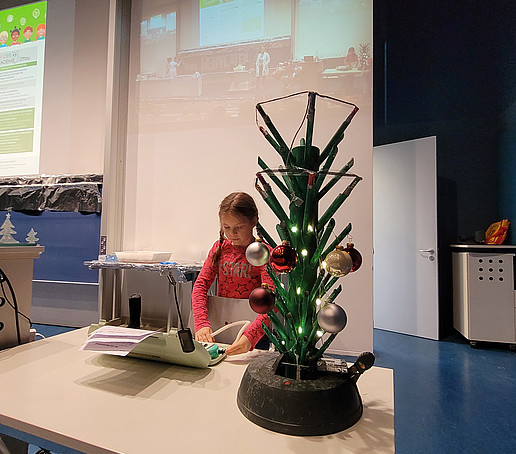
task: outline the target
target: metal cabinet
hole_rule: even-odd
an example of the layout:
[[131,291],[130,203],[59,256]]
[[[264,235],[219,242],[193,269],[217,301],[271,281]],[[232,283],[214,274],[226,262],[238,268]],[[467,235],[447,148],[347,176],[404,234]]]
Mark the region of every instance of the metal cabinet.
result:
[[513,348],[516,343],[516,306],[514,268],[516,252],[516,246],[492,245],[471,245],[457,244],[451,246],[452,252],[453,282],[453,303],[454,327],[473,345],[478,341],[509,343]]

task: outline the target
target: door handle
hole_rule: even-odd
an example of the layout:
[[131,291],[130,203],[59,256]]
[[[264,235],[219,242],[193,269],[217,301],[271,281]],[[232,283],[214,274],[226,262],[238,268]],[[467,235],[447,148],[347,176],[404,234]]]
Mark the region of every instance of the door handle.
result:
[[420,249],[419,252],[422,253],[429,253],[428,260],[433,262],[435,260],[434,253],[435,255],[435,250],[433,249]]

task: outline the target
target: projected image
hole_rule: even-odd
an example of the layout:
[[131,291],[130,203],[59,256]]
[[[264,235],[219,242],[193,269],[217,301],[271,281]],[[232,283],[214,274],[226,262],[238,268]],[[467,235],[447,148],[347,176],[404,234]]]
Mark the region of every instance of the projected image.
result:
[[200,15],[199,19],[200,37],[200,47],[240,42],[259,39],[263,39],[264,29],[263,23],[264,19],[264,0],[232,0],[228,1],[200,0]]
[[43,79],[44,42],[46,31],[46,2],[40,2],[0,11],[0,176],[39,174],[39,156]]
[[254,122],[254,107],[257,102],[295,92],[309,90],[328,94],[362,104],[370,102],[372,57],[371,0],[183,0],[167,2],[165,7],[159,0],[144,0],[142,8],[134,19],[140,28],[140,42],[132,45],[139,47],[132,52],[140,57],[133,64],[133,78],[136,82],[135,95],[140,124],[169,123],[183,129],[190,122],[204,121],[215,126],[223,122]]

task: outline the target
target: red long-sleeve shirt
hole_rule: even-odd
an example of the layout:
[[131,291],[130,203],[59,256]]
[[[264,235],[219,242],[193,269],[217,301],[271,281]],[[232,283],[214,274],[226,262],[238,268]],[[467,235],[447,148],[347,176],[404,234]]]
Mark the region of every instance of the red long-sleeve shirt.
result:
[[[196,332],[203,327],[210,327],[207,310],[207,292],[217,276],[218,278],[218,296],[230,298],[248,298],[251,292],[265,282],[273,289],[272,281],[266,272],[265,265],[258,267],[251,265],[247,260],[245,256],[246,247],[234,246],[229,240],[225,239],[222,245],[218,266],[212,264],[212,257],[219,246],[219,240],[213,245],[194,285],[192,295],[192,306]],[[259,314],[243,334],[249,339],[253,348],[263,335],[262,322],[270,327],[270,321],[266,314]]]

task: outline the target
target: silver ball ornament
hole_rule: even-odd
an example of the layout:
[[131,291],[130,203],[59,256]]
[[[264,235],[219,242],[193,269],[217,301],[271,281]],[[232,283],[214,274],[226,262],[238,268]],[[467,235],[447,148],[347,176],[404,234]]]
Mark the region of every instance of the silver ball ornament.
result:
[[267,246],[260,241],[255,241],[248,246],[245,254],[248,261],[251,265],[256,266],[260,266],[264,265],[268,262],[270,254]]
[[342,277],[347,275],[351,270],[353,266],[353,261],[349,253],[346,252],[342,246],[337,246],[336,249],[328,254],[325,260],[326,264],[326,271],[331,275],[335,277]]
[[322,306],[317,315],[318,324],[323,330],[329,333],[338,333],[344,329],[347,323],[347,317],[346,313],[342,307],[336,304],[332,303],[327,303]]

